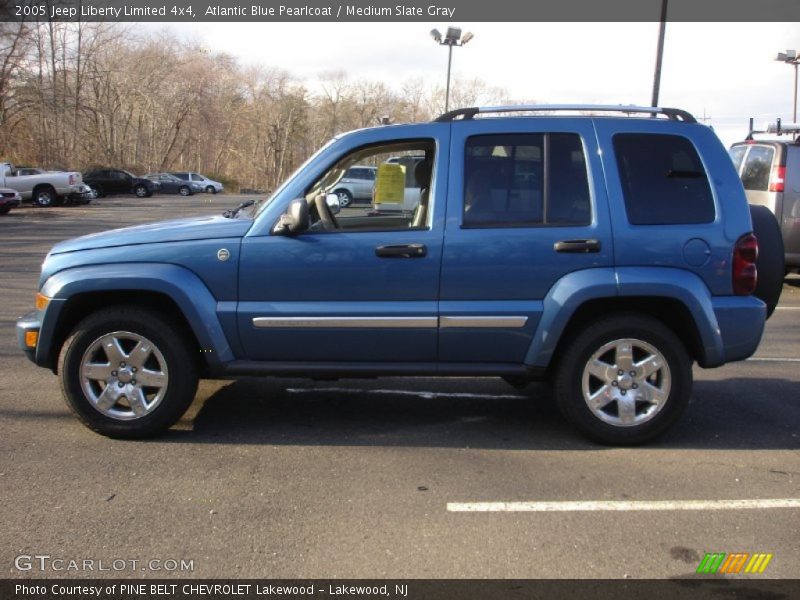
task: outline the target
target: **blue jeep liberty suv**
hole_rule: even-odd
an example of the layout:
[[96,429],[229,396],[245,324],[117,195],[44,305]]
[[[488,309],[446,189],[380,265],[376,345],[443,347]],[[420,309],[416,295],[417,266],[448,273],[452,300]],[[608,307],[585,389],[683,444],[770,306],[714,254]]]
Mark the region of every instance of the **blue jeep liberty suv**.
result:
[[[329,141],[268,198],[247,202],[221,216],[185,219],[126,228],[65,241],[54,246],[43,263],[35,310],[17,321],[18,343],[32,361],[58,374],[67,404],[90,429],[110,437],[133,438],[155,435],[174,424],[192,402],[199,379],[251,375],[323,378],[393,376],[500,376],[515,386],[549,377],[561,412],[585,435],[604,444],[637,444],[653,439],[676,421],[691,396],[693,362],[706,369],[752,356],[780,292],[780,282],[757,282],[759,232],[729,155],[713,131],[682,110],[644,107],[551,105],[468,108],[446,113],[433,122],[383,126],[346,133]],[[355,163],[378,169],[372,203],[406,207],[392,212],[340,206],[333,190]]]

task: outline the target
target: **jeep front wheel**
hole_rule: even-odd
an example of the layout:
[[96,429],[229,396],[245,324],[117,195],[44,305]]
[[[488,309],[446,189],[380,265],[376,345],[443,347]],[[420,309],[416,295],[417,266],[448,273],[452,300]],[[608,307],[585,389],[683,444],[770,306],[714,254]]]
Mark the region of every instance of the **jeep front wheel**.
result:
[[692,384],[692,363],[686,350],[675,333],[658,320],[634,313],[620,313],[598,321],[586,328],[567,344],[556,372],[555,393],[559,408],[567,419],[586,436],[600,443],[615,445],[634,445],[649,441],[661,434],[676,421],[689,402]]
[[141,438],[155,435],[169,428],[181,417],[194,398],[198,380],[196,362],[183,332],[177,329],[157,313],[134,307],[117,307],[98,312],[81,321],[66,341],[60,354],[58,366],[63,394],[68,405],[90,429],[112,438]]

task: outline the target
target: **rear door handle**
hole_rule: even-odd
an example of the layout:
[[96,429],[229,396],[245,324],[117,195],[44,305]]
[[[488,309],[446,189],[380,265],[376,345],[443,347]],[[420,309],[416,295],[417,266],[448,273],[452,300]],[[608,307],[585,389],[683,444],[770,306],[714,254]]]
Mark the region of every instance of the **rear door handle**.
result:
[[554,251],[562,253],[596,253],[600,251],[601,245],[599,241],[595,239],[584,239],[582,240],[567,240],[556,242],[554,245]]
[[409,244],[407,245],[389,245],[376,247],[375,251],[376,257],[387,258],[419,258],[427,256],[427,247],[423,244]]

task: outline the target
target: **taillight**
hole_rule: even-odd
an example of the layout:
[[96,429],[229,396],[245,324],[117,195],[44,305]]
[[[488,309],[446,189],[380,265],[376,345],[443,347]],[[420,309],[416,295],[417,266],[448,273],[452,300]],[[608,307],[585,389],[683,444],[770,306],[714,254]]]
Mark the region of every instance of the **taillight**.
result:
[[783,192],[785,185],[786,166],[777,166],[772,169],[768,189],[769,192]]
[[70,174],[69,177],[69,185],[74,185],[76,180],[75,174]]
[[756,236],[751,233],[741,237],[736,243],[733,254],[733,270],[732,281],[734,294],[739,295],[749,295],[754,292],[757,284],[757,271],[756,262],[758,255],[758,244]]

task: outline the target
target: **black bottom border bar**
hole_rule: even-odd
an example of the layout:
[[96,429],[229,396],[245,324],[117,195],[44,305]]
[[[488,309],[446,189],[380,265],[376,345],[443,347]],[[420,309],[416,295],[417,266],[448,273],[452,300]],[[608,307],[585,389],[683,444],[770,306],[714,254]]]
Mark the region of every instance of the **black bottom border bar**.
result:
[[759,577],[718,577],[698,576],[694,578],[666,579],[604,579],[556,580],[548,579],[526,580],[367,579],[333,580],[309,579],[302,580],[282,579],[10,579],[0,580],[0,600],[210,600],[268,600],[276,598],[295,600],[345,600],[379,599],[404,600],[565,599],[606,598],[617,600],[646,598],[650,600],[738,598],[747,600],[766,599],[775,600],[800,597],[800,579],[766,579]]

